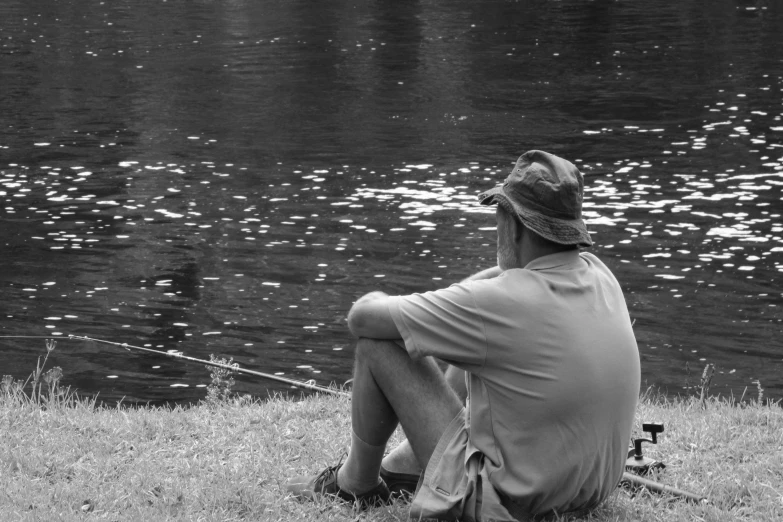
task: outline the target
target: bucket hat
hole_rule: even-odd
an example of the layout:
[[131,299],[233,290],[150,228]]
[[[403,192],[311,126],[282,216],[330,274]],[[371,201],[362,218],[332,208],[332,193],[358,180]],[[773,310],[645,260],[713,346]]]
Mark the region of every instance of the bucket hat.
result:
[[526,226],[541,236],[556,243],[566,245],[592,246],[593,242],[582,218],[582,205],[584,184],[583,176],[576,166],[564,159],[541,150],[531,150],[520,156],[512,171],[503,184],[478,195],[480,204],[485,205],[498,204],[511,214],[516,216]]

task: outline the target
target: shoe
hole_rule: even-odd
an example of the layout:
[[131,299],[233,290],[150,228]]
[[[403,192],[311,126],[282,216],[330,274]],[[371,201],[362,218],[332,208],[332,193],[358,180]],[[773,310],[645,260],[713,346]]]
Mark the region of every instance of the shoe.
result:
[[382,478],[379,484],[369,491],[358,495],[341,489],[337,482],[337,475],[342,463],[333,466],[328,467],[317,475],[298,477],[289,481],[286,486],[286,491],[299,500],[314,500],[322,496],[336,498],[351,503],[358,503],[362,509],[386,504],[390,502],[391,495],[389,489]]
[[386,484],[391,493],[394,494],[406,496],[412,496],[415,492],[420,478],[420,474],[403,473],[388,471],[381,465],[380,474],[381,478]]

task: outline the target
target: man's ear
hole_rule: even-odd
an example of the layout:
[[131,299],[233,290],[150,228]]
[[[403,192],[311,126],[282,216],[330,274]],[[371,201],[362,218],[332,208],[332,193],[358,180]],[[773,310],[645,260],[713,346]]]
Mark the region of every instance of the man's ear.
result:
[[503,207],[498,205],[496,212],[496,216],[498,231],[499,234],[503,234],[507,238],[513,238],[513,242],[517,245],[520,245],[523,237],[525,228],[517,216],[509,212]]

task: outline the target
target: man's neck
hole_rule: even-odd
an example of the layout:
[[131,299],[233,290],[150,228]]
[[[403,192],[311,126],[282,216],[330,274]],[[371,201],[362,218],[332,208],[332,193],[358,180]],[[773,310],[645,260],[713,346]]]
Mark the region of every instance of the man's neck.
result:
[[571,245],[561,245],[554,243],[549,243],[545,244],[529,242],[525,241],[523,237],[523,242],[519,252],[518,258],[521,265],[517,268],[523,268],[536,259],[549,255],[558,253],[578,249],[578,247]]

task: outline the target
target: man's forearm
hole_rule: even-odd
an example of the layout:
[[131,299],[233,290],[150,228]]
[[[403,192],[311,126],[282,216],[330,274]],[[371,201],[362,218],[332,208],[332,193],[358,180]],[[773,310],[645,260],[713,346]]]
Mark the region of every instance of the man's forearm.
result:
[[499,266],[496,266],[491,268],[483,270],[468,277],[463,280],[462,282],[472,281],[477,280],[488,279],[496,277],[502,273],[502,271]]

